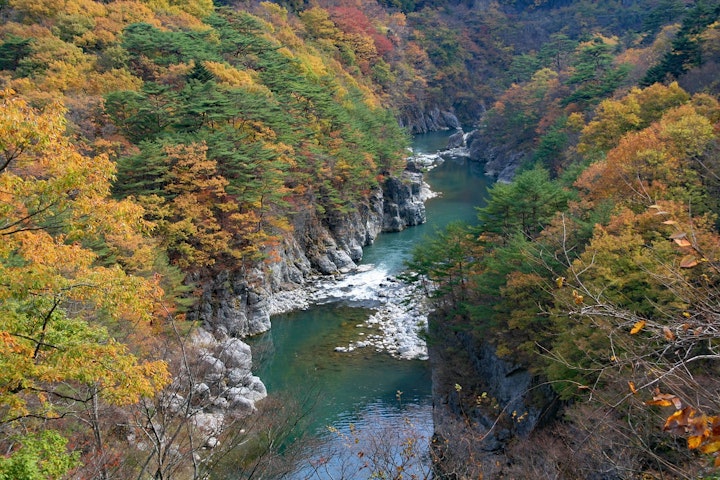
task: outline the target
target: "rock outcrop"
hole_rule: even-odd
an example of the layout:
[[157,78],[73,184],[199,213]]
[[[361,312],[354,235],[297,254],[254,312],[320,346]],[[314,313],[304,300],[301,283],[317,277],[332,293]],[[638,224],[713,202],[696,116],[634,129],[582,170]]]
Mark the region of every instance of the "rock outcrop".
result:
[[525,156],[525,152],[512,150],[502,145],[495,144],[478,129],[467,133],[461,131],[454,134],[449,138],[447,149],[442,155],[462,157],[466,158],[470,161],[476,162],[483,166],[484,174],[501,182],[511,182],[517,169],[521,164]]
[[[555,416],[559,401],[551,388],[545,384],[525,366],[516,363],[510,358],[500,358],[491,344],[465,333],[453,333],[448,330],[442,334],[440,330],[430,352],[433,375],[433,411],[439,471],[474,468],[478,470],[465,472],[469,478],[495,478],[495,466],[504,464],[503,452],[505,445],[515,438],[526,436]],[[435,324],[432,332],[437,332],[441,329]]]
[[373,243],[378,234],[383,231],[400,231],[407,227],[426,222],[423,192],[425,187],[422,174],[411,163],[399,178],[388,178],[381,189],[373,192],[349,214],[334,216],[321,220],[312,212],[297,214],[293,238],[288,239],[278,252],[279,260],[268,266],[265,271],[257,270],[249,272],[223,272],[201,286],[203,294],[198,307],[191,317],[201,321],[206,329],[221,336],[242,337],[258,334],[270,328],[271,305],[268,300],[273,293],[303,285],[316,275],[330,275],[347,272],[356,267],[362,256],[362,247]]
[[393,232],[401,231],[410,226],[415,226],[426,222],[426,215],[422,192],[423,184],[423,175],[413,167],[406,169],[400,178],[390,178],[386,180],[384,187],[383,220],[382,231]]
[[432,131],[438,131],[452,129],[461,129],[461,123],[453,112],[436,107],[425,109],[418,105],[413,105],[401,113],[399,120],[400,124],[412,134],[425,133]]
[[[254,409],[254,402],[266,395],[261,381],[250,373],[252,361],[250,347],[239,339],[267,331],[270,327],[270,315],[285,309],[275,298],[278,294],[295,289],[318,277],[346,273],[355,268],[362,257],[362,248],[372,243],[381,231],[399,231],[407,227],[426,222],[423,199],[428,192],[421,173],[410,163],[408,168],[400,177],[387,179],[382,188],[373,192],[350,213],[321,219],[313,212],[299,212],[294,219],[294,234],[277,250],[278,260],[260,269],[238,272],[224,271],[207,280],[195,279],[203,292],[195,311],[190,312],[190,318],[200,321],[202,325],[195,343],[202,346],[198,351],[202,374],[199,381],[210,395],[217,397],[214,407],[249,413]],[[298,303],[289,300],[288,305],[297,307]]]

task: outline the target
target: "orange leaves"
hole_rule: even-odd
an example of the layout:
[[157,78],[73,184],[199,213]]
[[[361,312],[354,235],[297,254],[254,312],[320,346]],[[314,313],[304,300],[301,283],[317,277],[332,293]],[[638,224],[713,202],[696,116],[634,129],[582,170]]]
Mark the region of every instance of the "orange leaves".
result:
[[640,320],[634,324],[630,332],[631,335],[634,335],[640,332],[646,325],[646,321],[644,320]]
[[720,417],[702,414],[692,407],[686,405],[674,394],[664,394],[656,390],[652,401],[645,401],[646,406],[674,407],[676,411],[666,419],[662,430],[675,435],[685,437],[689,449],[698,451],[704,454],[709,454],[715,456],[714,463],[716,467],[720,466],[720,457],[716,456],[720,449]]
[[578,150],[585,152],[607,152],[605,159],[595,164],[580,176],[576,185],[587,191],[586,198],[592,201],[612,198],[619,203],[630,205],[645,202],[648,198],[668,200],[672,199],[689,202],[694,189],[700,187],[700,182],[696,175],[688,174],[692,158],[699,157],[707,150],[709,143],[714,137],[711,126],[712,121],[696,111],[688,102],[689,96],[675,85],[670,87],[654,87],[642,91],[636,90],[622,100],[607,100],[600,105],[597,118],[586,126]]
[[676,338],[674,333],[666,326],[664,326],[663,329],[663,334],[665,339],[669,341],[673,341]]
[[686,255],[681,259],[680,263],[680,267],[683,268],[692,268],[698,265],[699,261],[697,259],[694,255]]
[[685,238],[675,238],[673,239],[676,244],[681,247],[690,247],[692,244]]
[[[657,331],[657,329],[660,329],[665,340],[669,341],[673,341],[677,338],[674,332],[667,326],[657,327],[659,326],[654,326],[653,330]],[[638,320],[633,326],[630,331],[630,335],[635,335],[647,328],[647,322],[644,320]]]
[[672,406],[679,410],[682,406],[681,400],[676,396],[672,394],[664,394],[656,391],[654,395],[652,400],[646,401],[646,405],[663,407]]
[[576,290],[572,291],[573,300],[575,305],[579,305],[583,304],[584,300],[584,296],[579,294]]

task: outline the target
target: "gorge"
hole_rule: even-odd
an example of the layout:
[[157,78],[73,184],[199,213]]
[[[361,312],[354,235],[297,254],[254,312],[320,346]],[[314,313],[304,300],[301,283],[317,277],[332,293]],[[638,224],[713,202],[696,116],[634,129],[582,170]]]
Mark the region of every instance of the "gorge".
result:
[[[595,480],[716,478],[720,461],[718,338],[720,178],[720,4],[711,0],[312,0],[8,0],[0,3],[0,454],[0,479],[172,480],[389,477],[590,479]],[[445,163],[426,172],[446,144]],[[411,141],[417,153],[406,161]]]
[[[321,299],[322,306],[311,306],[308,310],[273,318],[271,331],[252,342],[255,356],[259,353],[261,366],[257,373],[266,382],[270,396],[275,392],[290,392],[301,397],[303,389],[311,389],[317,397],[317,405],[309,415],[312,419],[307,427],[312,436],[320,434],[321,446],[313,446],[312,458],[329,457],[328,471],[316,476],[308,475],[309,467],[305,464],[293,478],[333,478],[343,467],[347,476],[360,466],[351,454],[363,451],[370,456],[378,446],[370,443],[386,436],[385,448],[394,448],[411,438],[418,439],[417,453],[428,454],[426,450],[432,433],[430,379],[429,366],[425,360],[391,358],[386,351],[374,345],[356,348],[353,352],[339,351],[338,347],[357,343],[378,334],[377,327],[366,323],[372,312],[386,302],[387,282],[402,271],[413,245],[427,235],[453,221],[474,221],[475,207],[481,203],[488,180],[467,162],[449,159],[426,174],[431,189],[441,195],[426,202],[427,222],[400,232],[382,234],[365,249],[361,265],[371,269],[363,273],[349,274],[347,286],[330,298]],[[441,132],[414,137],[414,154],[432,154],[446,146],[448,133]],[[350,424],[364,443],[352,448],[346,447]],[[406,300],[392,312],[403,316],[405,310],[413,310]],[[413,466],[417,472],[427,470],[428,463]],[[412,327],[420,328],[417,317]]]

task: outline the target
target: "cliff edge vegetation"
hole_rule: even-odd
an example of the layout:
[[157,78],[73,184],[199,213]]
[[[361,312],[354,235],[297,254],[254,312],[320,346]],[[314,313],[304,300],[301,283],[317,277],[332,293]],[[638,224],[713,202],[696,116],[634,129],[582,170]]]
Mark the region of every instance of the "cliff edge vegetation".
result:
[[488,190],[488,205],[479,209],[477,226],[456,225],[416,250],[410,267],[435,283],[434,336],[437,452],[441,471],[452,478],[714,478],[718,464],[717,335],[718,155],[719,92],[713,71],[717,68],[717,29],[720,10],[715,3],[698,1],[650,29],[644,41],[626,49],[605,37],[595,36],[574,44],[560,68],[545,65],[507,90],[484,118],[484,128],[519,146],[524,142],[525,160],[511,183],[498,183]]

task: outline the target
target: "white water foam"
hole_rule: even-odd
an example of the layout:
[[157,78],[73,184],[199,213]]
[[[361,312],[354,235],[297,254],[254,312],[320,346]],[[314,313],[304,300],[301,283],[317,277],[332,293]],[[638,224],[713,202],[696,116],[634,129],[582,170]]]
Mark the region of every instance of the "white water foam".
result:
[[366,334],[363,330],[358,332],[360,339],[345,346],[339,346],[334,349],[339,352],[351,352],[359,348],[372,348],[379,352],[386,352],[395,357],[405,359],[427,359],[427,346],[421,336],[427,329],[427,318],[428,312],[423,297],[411,286],[389,275],[387,267],[383,265],[376,267],[368,264],[363,271],[349,275],[317,293],[319,303],[342,301],[352,304],[358,303],[376,310],[363,324],[358,325],[358,329],[368,329],[377,333]]
[[376,267],[373,265],[363,265],[354,271],[337,279],[330,281],[321,281],[313,295],[314,303],[319,304],[331,303],[337,301],[370,305],[378,302],[383,283],[388,277],[389,270],[383,267]]
[[427,345],[421,337],[427,329],[428,310],[423,296],[412,286],[390,275],[388,267],[382,264],[377,266],[369,264],[360,266],[352,272],[330,278],[324,277],[306,287],[276,294],[271,298],[271,310],[273,314],[283,313],[298,309],[306,309],[313,305],[341,302],[353,306],[359,306],[375,310],[365,322],[358,325],[358,340],[345,346],[338,346],[334,349],[339,352],[351,352],[360,348],[371,348],[379,352],[386,352],[397,358],[408,359],[427,359]]

